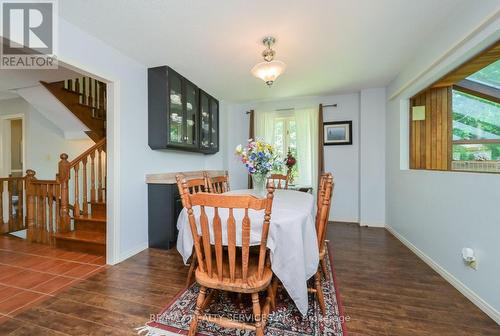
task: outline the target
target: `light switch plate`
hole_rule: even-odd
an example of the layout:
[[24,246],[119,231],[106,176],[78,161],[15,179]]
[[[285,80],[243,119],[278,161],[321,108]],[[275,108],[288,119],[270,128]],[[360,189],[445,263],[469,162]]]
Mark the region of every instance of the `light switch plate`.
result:
[[416,106],[412,107],[412,120],[414,121],[418,121],[425,120],[425,105],[423,106]]

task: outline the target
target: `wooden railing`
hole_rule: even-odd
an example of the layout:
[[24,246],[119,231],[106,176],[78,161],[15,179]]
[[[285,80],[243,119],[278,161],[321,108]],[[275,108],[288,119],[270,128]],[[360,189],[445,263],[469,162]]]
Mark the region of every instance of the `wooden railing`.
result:
[[[58,173],[55,180],[37,180],[35,171],[27,170],[25,177],[16,177],[0,178],[0,214],[2,214],[2,229],[8,225],[8,232],[27,229],[27,241],[49,244],[54,244],[54,234],[58,232],[66,232],[71,231],[71,218],[89,214],[88,202],[106,202],[106,163],[105,150],[106,142],[104,138],[72,161],[68,161],[68,155],[64,153],[60,156],[61,160],[58,165]],[[8,221],[3,224],[4,203],[8,203]],[[24,206],[26,210],[26,216],[24,216]]]
[[25,228],[24,207],[25,181],[25,177],[13,177],[10,175],[6,178],[0,178],[0,227],[1,225],[0,233],[11,232],[22,230]]
[[59,164],[59,179],[62,188],[61,211],[69,219],[69,213],[70,203],[72,206],[74,217],[85,216],[89,214],[89,202],[93,203],[98,202],[106,202],[106,163],[105,152],[106,140],[103,139],[70,162],[67,161],[68,157],[65,153],[61,155],[61,160]]
[[28,241],[49,244],[54,244],[53,234],[57,232],[65,232],[70,228],[62,226],[60,213],[61,197],[61,183],[57,180],[37,180],[35,177],[35,171],[29,169],[25,178],[26,184],[27,202],[26,206],[27,212],[26,218],[27,234]]
[[79,102],[81,104],[90,107],[92,110],[92,117],[104,120],[106,119],[106,84],[98,80],[88,77],[78,77],[80,78],[70,79],[64,81],[64,88],[69,91],[76,93],[80,95]]

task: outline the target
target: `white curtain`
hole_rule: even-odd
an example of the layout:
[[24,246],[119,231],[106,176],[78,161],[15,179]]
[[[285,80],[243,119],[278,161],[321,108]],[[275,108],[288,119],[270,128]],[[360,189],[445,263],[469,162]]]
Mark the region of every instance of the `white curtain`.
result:
[[299,174],[296,183],[300,185],[311,186],[316,190],[318,165],[317,151],[318,115],[316,109],[312,108],[306,108],[304,109],[296,109],[294,112],[296,124],[297,140],[297,166]]
[[290,116],[294,116],[296,124],[297,140],[297,167],[299,174],[298,178],[294,181],[296,185],[307,186],[312,186],[316,191],[318,163],[317,152],[318,116],[317,109],[313,108],[304,108],[300,109],[296,109],[277,111],[255,111],[255,136],[264,140],[269,143],[273,143],[275,138],[274,132],[276,119]]
[[255,113],[255,137],[263,140],[269,143],[273,143],[275,136],[274,132],[275,122],[278,117],[283,115],[276,111],[258,111],[258,109]]

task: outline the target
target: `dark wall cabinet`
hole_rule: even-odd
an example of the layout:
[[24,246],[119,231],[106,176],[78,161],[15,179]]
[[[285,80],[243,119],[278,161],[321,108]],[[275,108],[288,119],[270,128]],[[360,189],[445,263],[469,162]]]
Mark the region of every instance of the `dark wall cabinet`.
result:
[[219,148],[219,101],[200,89],[194,84],[168,66],[148,68],[148,121],[149,125],[148,136],[149,146],[153,149],[176,149],[211,154],[218,152]]
[[169,249],[175,246],[178,232],[176,225],[178,217],[183,208],[181,199],[176,184],[148,184],[148,227],[149,247],[164,249]]
[[200,143],[200,150],[206,153],[215,153],[219,150],[218,146],[219,142],[218,140],[219,134],[219,104],[217,100],[202,90],[200,90],[200,137],[199,135]]

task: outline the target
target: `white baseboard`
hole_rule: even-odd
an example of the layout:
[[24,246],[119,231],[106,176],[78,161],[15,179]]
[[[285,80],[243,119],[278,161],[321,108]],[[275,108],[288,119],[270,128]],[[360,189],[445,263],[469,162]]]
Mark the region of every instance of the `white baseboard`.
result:
[[353,223],[357,224],[361,226],[374,227],[383,228],[387,227],[385,223],[364,222],[360,222],[359,219],[329,219],[330,222],[347,223]]
[[359,220],[357,217],[356,219],[352,218],[329,218],[329,221],[335,222],[348,223],[358,223],[359,225]]
[[383,223],[374,223],[360,222],[360,224],[358,225],[362,226],[375,227],[380,228],[384,228],[387,226]]
[[129,250],[125,252],[120,254],[119,258],[114,264],[120,263],[121,262],[135,255],[136,254],[141,252],[149,247],[148,241],[139,245],[135,248]]
[[491,318],[498,324],[500,325],[500,312],[493,307],[467,286],[437,263],[431,258],[419,249],[390,226],[386,226],[386,229],[427,264],[474,304]]

